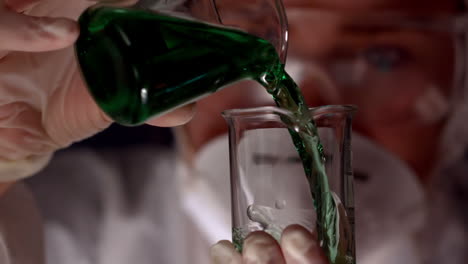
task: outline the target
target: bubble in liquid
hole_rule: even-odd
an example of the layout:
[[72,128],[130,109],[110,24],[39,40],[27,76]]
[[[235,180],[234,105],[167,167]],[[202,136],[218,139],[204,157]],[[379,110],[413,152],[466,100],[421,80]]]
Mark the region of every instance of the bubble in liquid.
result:
[[284,209],[286,205],[286,200],[276,200],[275,203],[275,208],[278,209]]

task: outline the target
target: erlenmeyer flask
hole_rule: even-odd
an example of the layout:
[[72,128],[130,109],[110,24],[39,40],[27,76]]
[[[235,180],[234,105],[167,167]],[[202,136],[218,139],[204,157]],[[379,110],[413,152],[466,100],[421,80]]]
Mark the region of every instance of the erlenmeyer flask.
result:
[[281,0],[257,0],[241,1],[223,0],[173,1],[147,0],[138,2],[130,7],[95,6],[85,11],[80,18],[81,34],[76,44],[77,57],[85,80],[91,93],[98,104],[111,118],[122,124],[132,125],[142,123],[148,119],[192,102],[238,80],[259,78],[262,73],[268,72],[284,61],[286,53],[286,21]]

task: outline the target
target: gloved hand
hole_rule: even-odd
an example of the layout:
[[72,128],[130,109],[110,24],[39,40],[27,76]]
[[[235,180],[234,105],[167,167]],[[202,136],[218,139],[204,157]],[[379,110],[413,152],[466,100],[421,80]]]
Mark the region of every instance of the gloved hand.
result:
[[[74,56],[72,45],[78,36],[79,30],[77,23],[69,18],[76,18],[82,10],[93,3],[85,0],[64,1],[16,0],[0,0],[0,183],[15,180],[32,175],[45,165],[54,151],[67,146],[76,141],[89,137],[110,125],[111,121],[97,106],[89,95],[81,77]],[[151,125],[172,126],[184,123],[192,116],[193,107],[189,106],[149,122]],[[63,16],[68,18],[53,18],[49,16]]]
[[328,264],[327,259],[319,245],[316,237],[304,228],[298,225],[293,225],[288,227],[284,230],[279,245],[273,237],[264,232],[253,232],[246,238],[244,242],[242,255],[236,251],[233,245],[228,241],[220,241],[211,248],[211,262],[214,264],[302,264]]

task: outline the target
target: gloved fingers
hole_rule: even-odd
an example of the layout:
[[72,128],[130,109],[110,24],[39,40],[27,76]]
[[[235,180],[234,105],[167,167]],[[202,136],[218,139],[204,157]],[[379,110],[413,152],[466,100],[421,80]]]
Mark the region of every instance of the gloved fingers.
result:
[[250,233],[244,241],[243,248],[242,258],[244,264],[286,264],[285,260],[280,247],[276,240],[267,233],[260,231]]
[[326,257],[319,244],[316,237],[306,229],[299,225],[291,225],[284,230],[282,234],[281,241],[281,245],[283,254],[287,264],[327,264],[328,262]]
[[137,3],[139,1],[137,0],[89,0],[91,1],[112,6],[119,6],[123,7],[127,6],[131,6]]
[[220,241],[216,244],[212,246],[210,250],[211,262],[213,264],[242,264],[242,258],[239,252],[237,252],[232,243],[226,240],[221,240],[223,241]]
[[22,12],[30,9],[40,2],[42,0],[4,0],[5,5],[9,7],[11,9],[18,12]]
[[49,138],[51,138],[58,148],[67,147],[70,143],[87,138],[107,128],[113,122],[97,105],[87,90],[85,89],[84,84],[78,71],[75,71],[72,77],[68,78],[69,82],[61,84],[66,88],[61,89],[57,88],[50,98],[46,108],[43,112],[42,117],[42,121]]
[[196,111],[196,105],[197,104],[193,103],[177,109],[171,112],[159,117],[150,120],[146,123],[154,126],[167,127],[172,127],[182,125],[190,121],[194,115]]
[[77,37],[79,32],[78,26],[74,21],[64,18],[34,17],[17,13],[5,6],[0,5],[0,50],[35,52],[55,50],[63,48],[73,44]]

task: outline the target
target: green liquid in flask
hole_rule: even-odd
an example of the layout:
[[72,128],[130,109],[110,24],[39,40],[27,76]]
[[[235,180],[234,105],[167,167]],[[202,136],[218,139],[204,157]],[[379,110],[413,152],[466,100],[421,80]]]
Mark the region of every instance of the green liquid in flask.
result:
[[[143,10],[107,7],[89,8],[79,19],[81,34],[76,43],[76,51],[83,75],[90,91],[98,105],[116,122],[127,125],[135,125],[196,100],[241,79],[254,79],[264,86],[273,97],[277,105],[293,113],[296,118],[296,130],[289,129],[291,136],[301,158],[314,200],[317,216],[317,230],[324,249],[332,264],[354,264],[354,231],[352,225],[340,224],[347,217],[341,214],[345,210],[339,210],[341,205],[334,200],[325,171],[323,154],[316,128],[300,90],[284,69],[273,46],[267,41],[239,30],[212,25],[193,20]],[[243,243],[235,239],[234,243]]]
[[[87,10],[80,18],[81,34],[76,44],[77,55],[84,77],[98,105],[112,118],[119,123],[127,125],[139,124],[156,115],[160,115],[177,107],[196,100],[220,88],[238,80],[258,76],[277,60],[275,50],[268,42],[238,30],[218,27],[195,21],[140,10],[104,7]],[[251,57],[255,53],[255,60]]]

